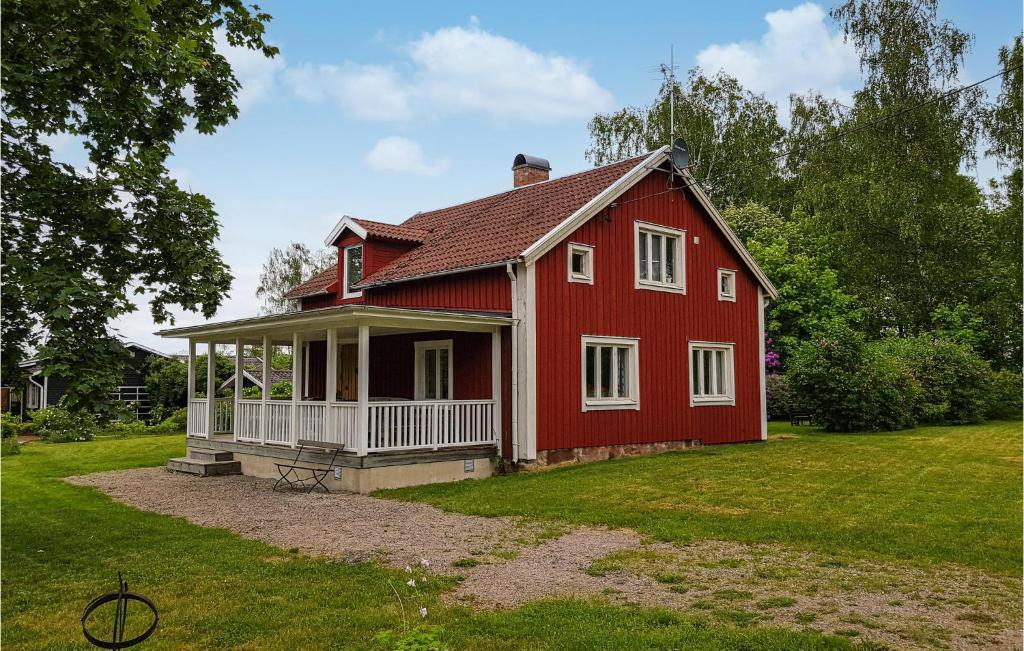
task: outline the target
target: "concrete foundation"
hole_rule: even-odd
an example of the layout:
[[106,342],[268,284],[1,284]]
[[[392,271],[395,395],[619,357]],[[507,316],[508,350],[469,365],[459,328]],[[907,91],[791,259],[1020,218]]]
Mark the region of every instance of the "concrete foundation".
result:
[[[334,464],[335,471],[324,482],[331,491],[346,491],[366,494],[376,490],[490,477],[494,472],[496,451],[493,446],[449,449],[434,451],[382,454],[359,457],[348,454],[338,456]],[[277,480],[280,476],[275,463],[294,463],[298,450],[286,447],[263,446],[215,440],[190,439],[188,445],[189,453],[223,449],[233,453],[233,461],[240,463],[243,475]],[[332,453],[317,449],[306,448],[302,454],[297,465],[327,469],[330,465]]]

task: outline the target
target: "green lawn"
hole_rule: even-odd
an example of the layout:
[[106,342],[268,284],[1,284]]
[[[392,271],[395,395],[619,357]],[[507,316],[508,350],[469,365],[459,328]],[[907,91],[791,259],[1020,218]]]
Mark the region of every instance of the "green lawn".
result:
[[949,561],[1003,575],[1020,576],[1022,548],[1021,425],[1019,421],[960,427],[931,427],[896,433],[837,435],[772,423],[768,444],[718,446],[641,458],[625,459],[489,479],[390,491],[385,496],[428,502],[448,510],[481,515],[518,515],[557,521],[629,527],[667,541],[683,542],[705,538],[752,542],[779,542],[831,554],[883,559],[927,565]]
[[[2,461],[2,639],[5,649],[87,649],[77,622],[88,599],[114,588],[117,571],[125,572],[132,588],[153,598],[162,613],[158,633],[141,648],[157,649],[246,647],[250,649],[381,648],[373,639],[378,632],[403,631],[401,610],[389,582],[400,592],[412,619],[418,606],[427,606],[435,633],[452,649],[673,648],[700,649],[848,649],[850,641],[809,632],[729,627],[706,618],[656,610],[616,607],[595,601],[543,601],[512,611],[481,613],[441,605],[439,596],[452,582],[435,579],[415,590],[404,585],[405,575],[374,564],[357,564],[304,557],[222,531],[198,527],[176,518],[143,512],[116,503],[92,489],[64,484],[62,477],[111,469],[161,465],[169,457],[183,454],[184,439],[180,434],[57,445],[34,443]],[[691,519],[665,488],[699,471],[699,466],[718,459],[749,460],[736,465],[736,484],[765,495],[758,502],[783,506],[769,486],[752,486],[782,451],[830,444],[824,438],[810,437],[810,442],[738,447],[662,459],[612,463],[530,477],[492,480],[421,493],[443,504],[467,508],[477,494],[492,511],[519,501],[525,510],[538,500],[539,491],[552,490],[552,501],[560,502],[572,493],[580,512],[553,505],[544,516],[599,520],[602,508],[611,521],[638,522],[612,501],[597,502],[577,497],[597,484],[637,502],[649,491],[662,491],[663,514],[645,500],[652,526],[661,533],[695,531],[690,524],[668,526],[672,517]],[[1015,503],[1019,525],[1019,496],[1003,486],[1019,471],[1018,427],[1006,425],[994,428],[1009,450],[999,477],[989,479],[990,548],[1004,550],[993,565],[1009,571],[1011,543],[1004,539],[1014,516],[999,515]],[[621,484],[631,465],[649,479],[653,466],[692,468],[673,473],[657,486],[640,489],[642,483]],[[770,483],[793,481],[774,476]],[[929,509],[906,505],[921,514]],[[988,469],[979,459],[970,464]],[[937,542],[922,548],[941,549]]]

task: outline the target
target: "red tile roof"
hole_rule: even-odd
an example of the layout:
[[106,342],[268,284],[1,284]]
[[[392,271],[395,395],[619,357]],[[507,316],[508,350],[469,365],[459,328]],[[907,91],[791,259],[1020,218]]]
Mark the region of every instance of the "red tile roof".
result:
[[[505,262],[513,259],[645,159],[645,155],[559,178],[525,186],[450,207],[418,213],[399,225],[352,218],[367,231],[367,236],[416,242],[420,245],[381,268],[357,285],[365,287]],[[323,293],[337,280],[337,268],[331,268],[305,281],[284,295],[291,299]]]
[[367,230],[368,237],[373,237],[387,239],[416,242],[418,243],[423,242],[428,235],[428,231],[418,228],[402,225],[390,224],[357,218],[353,218],[352,220]]
[[425,233],[422,245],[403,255],[364,279],[359,286],[369,286],[513,260],[531,245],[642,161],[646,155],[544,182],[529,185],[451,207],[416,214],[400,226],[404,228],[420,229]]
[[329,286],[337,281],[338,270],[336,264],[315,275],[296,286],[284,294],[283,298],[288,299],[296,299],[301,297],[319,294],[326,293]]

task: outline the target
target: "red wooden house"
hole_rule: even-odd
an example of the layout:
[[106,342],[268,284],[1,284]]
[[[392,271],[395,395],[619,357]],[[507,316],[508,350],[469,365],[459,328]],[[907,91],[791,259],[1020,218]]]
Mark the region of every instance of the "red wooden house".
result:
[[210,408],[207,398],[191,397],[189,447],[231,450],[248,474],[267,474],[268,464],[256,457],[283,456],[302,441],[311,462],[322,462],[315,441],[345,445],[340,485],[353,490],[489,475],[495,451],[512,462],[548,463],[571,459],[594,459],[688,445],[762,440],[766,435],[763,339],[763,305],[776,291],[688,173],[672,172],[668,149],[549,181],[547,160],[520,155],[514,160],[514,189],[447,208],[418,213],[399,225],[343,217],[324,241],[338,248],[338,265],[295,287],[288,296],[301,302],[301,312],[162,331],[163,336],[188,337],[193,369],[196,343],[235,344],[239,358],[244,345],[291,345],[297,350],[291,401],[271,401],[267,386],[261,400],[232,399],[227,406]]

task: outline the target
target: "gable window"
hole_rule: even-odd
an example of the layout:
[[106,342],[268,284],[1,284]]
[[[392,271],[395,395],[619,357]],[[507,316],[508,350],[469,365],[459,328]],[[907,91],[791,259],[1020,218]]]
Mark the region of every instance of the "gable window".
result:
[[361,291],[352,287],[363,279],[363,246],[359,244],[346,247],[344,250],[344,277],[343,298],[352,298],[361,296]]
[[698,342],[691,342],[689,346],[690,350],[690,366],[691,406],[706,405],[735,405],[735,386],[733,353],[734,345],[730,343]]
[[573,282],[593,284],[593,247],[588,245],[574,243],[570,243],[568,250],[569,263],[568,276],[569,282]]
[[727,269],[718,269],[718,301],[736,301],[736,271]]
[[636,263],[635,288],[685,293],[685,262],[683,244],[685,237],[685,231],[637,221],[635,225],[635,257]]
[[452,357],[452,340],[423,341],[415,343],[415,377],[414,388],[416,400],[451,400]]
[[639,369],[638,339],[618,337],[599,337],[583,336],[582,341],[582,411],[609,409],[639,409]]

